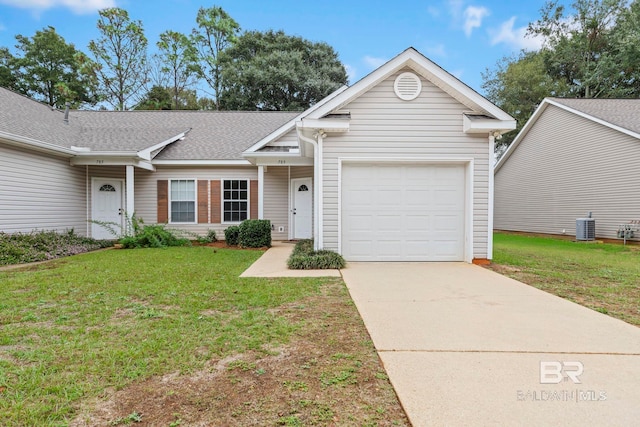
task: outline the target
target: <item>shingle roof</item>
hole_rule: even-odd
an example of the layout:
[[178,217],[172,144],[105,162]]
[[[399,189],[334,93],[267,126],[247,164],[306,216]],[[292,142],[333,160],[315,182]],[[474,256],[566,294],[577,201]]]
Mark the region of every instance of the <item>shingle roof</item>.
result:
[[576,99],[550,98],[550,100],[615,125],[640,134],[640,99]]
[[243,159],[241,153],[262,138],[297,116],[298,112],[227,112],[203,111],[131,111],[123,112],[74,110],[70,112],[68,125],[64,123],[64,113],[0,87],[0,130],[67,148],[72,146],[87,147],[94,151],[139,151],[168,140],[184,132],[188,132],[184,140],[173,143],[159,153],[155,159],[170,160],[222,160]]

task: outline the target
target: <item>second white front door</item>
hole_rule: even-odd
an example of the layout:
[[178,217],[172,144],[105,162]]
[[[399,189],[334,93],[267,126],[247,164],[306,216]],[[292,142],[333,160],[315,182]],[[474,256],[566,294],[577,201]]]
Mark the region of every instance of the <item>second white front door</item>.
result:
[[298,179],[292,179],[291,183],[292,199],[292,226],[294,239],[308,239],[312,238],[312,220],[313,222],[312,207],[313,200],[312,193],[312,178],[300,178]]

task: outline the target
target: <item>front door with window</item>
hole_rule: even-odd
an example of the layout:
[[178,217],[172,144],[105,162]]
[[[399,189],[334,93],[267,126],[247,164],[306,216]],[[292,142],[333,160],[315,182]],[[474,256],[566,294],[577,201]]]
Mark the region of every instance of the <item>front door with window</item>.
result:
[[312,179],[310,178],[302,178],[291,180],[291,190],[293,195],[292,210],[292,226],[294,239],[311,239],[313,234],[312,229]]
[[108,228],[98,223],[104,223],[119,234],[123,225],[122,193],[123,181],[115,179],[96,179],[93,180],[92,201],[92,217],[93,221],[98,221],[92,223],[92,237],[96,239],[114,239],[118,237],[111,232]]

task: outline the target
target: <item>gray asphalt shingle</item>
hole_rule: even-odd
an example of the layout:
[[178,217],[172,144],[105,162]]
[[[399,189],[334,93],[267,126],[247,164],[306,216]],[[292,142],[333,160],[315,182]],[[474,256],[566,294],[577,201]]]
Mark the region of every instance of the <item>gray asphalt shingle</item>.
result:
[[553,101],[589,115],[634,132],[640,133],[640,99],[579,99],[549,98]]
[[240,111],[226,112],[204,111],[130,111],[124,112],[71,110],[68,124],[64,123],[64,112],[53,110],[49,107],[0,87],[0,130],[10,133],[67,148],[72,146],[87,147],[94,151],[138,151],[173,138],[186,131],[186,138],[170,145],[159,153],[155,159],[172,160],[225,160],[242,159],[241,153],[264,137],[297,116],[300,112],[252,112]]

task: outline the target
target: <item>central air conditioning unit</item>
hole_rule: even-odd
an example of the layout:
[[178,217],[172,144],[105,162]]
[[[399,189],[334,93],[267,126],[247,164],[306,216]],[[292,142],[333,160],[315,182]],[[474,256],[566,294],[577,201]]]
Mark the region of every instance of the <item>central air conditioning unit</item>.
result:
[[591,212],[588,218],[580,218],[576,219],[576,241],[591,241],[595,240],[595,219],[591,218]]

